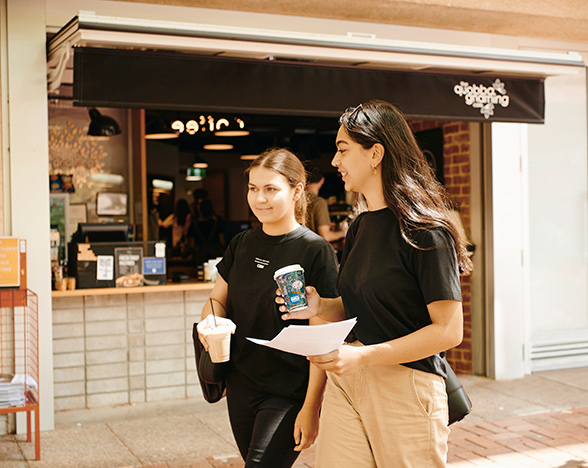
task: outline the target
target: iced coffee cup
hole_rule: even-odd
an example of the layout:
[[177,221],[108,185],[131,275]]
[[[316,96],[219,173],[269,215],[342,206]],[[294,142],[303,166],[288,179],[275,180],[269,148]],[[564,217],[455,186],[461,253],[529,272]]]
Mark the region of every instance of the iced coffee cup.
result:
[[304,269],[299,265],[295,264],[284,267],[278,270],[274,274],[274,279],[278,285],[285,303],[288,312],[292,312],[304,309],[308,307],[308,305],[305,288]]
[[212,363],[220,363],[229,361],[230,357],[230,352],[231,334],[235,332],[236,326],[230,319],[222,317],[215,317],[208,315],[204,320],[197,324],[197,328],[200,333],[205,336],[208,344],[208,349]]

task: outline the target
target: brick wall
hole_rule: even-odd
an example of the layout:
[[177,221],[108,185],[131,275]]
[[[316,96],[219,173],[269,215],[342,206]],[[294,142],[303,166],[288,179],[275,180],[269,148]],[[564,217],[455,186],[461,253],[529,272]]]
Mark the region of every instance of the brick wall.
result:
[[[470,164],[470,139],[469,124],[462,122],[422,121],[411,121],[411,127],[414,132],[440,127],[443,129],[444,141],[444,164],[445,186],[450,197],[459,207],[460,212],[466,231],[469,232],[471,219],[470,214],[471,201],[470,197],[471,189]],[[471,292],[471,277],[462,275],[461,280],[464,320],[464,336],[462,344],[458,347],[449,351],[448,359],[454,369],[458,373],[473,373],[472,346]]]

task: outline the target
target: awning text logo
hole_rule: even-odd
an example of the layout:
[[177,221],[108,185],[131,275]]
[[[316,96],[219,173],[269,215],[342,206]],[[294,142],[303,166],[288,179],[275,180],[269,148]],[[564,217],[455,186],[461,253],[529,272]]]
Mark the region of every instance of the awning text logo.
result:
[[489,88],[481,84],[477,85],[470,85],[467,81],[462,81],[454,86],[454,93],[460,96],[463,96],[466,104],[479,109],[486,119],[494,115],[494,110],[497,104],[505,108],[508,107],[510,99],[506,91],[504,83],[498,77]]

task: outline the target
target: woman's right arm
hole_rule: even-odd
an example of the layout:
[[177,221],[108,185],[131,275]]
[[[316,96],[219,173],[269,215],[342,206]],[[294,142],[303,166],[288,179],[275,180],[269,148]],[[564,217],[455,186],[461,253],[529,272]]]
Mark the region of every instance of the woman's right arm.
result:
[[344,309],[341,297],[333,298],[321,298],[314,287],[309,286],[306,288],[308,303],[308,308],[295,312],[288,313],[283,299],[280,295],[280,291],[278,289],[278,296],[275,301],[281,304],[280,311],[285,312],[282,316],[282,320],[301,319],[309,319],[313,317],[317,317],[322,320],[328,322],[337,322],[347,319]]
[[[226,317],[226,308],[228,293],[228,283],[219,275],[208,299],[204,305],[201,314],[201,321],[203,320],[212,313],[211,300],[213,303],[214,311],[214,315],[220,317]],[[205,349],[208,350],[208,345],[204,336],[199,333],[199,338]]]
[[202,310],[201,316],[201,320],[203,320],[212,313],[212,310],[210,300],[212,300],[214,304],[214,312],[215,316],[226,317],[226,308],[228,293],[228,283],[219,275],[209,297],[209,300],[205,304]]

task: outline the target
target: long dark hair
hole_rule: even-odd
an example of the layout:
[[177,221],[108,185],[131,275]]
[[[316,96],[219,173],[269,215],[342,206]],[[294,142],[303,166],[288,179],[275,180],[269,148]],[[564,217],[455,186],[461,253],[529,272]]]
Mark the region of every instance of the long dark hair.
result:
[[419,248],[412,235],[414,231],[442,228],[448,231],[455,241],[459,267],[464,274],[472,271],[472,262],[468,255],[465,242],[451,214],[453,206],[443,187],[436,178],[402,113],[390,103],[378,100],[371,100],[356,107],[347,109],[339,119],[339,123],[347,132],[353,141],[367,149],[378,143],[384,147],[385,152],[381,164],[381,172],[385,203],[399,219],[402,237],[412,246]]
[[188,214],[190,214],[190,208],[188,202],[184,199],[178,199],[176,203],[176,209],[175,211],[176,221],[179,226],[184,226],[187,218]]
[[[272,148],[265,151],[252,162],[247,170],[247,175],[254,167],[262,167],[271,170],[280,174],[286,178],[290,186],[294,188],[300,183],[304,189],[306,185],[306,172],[302,163],[298,157],[288,150],[281,148]],[[307,199],[304,190],[300,197],[295,204],[295,217],[297,222],[302,224],[305,222],[307,203]]]

